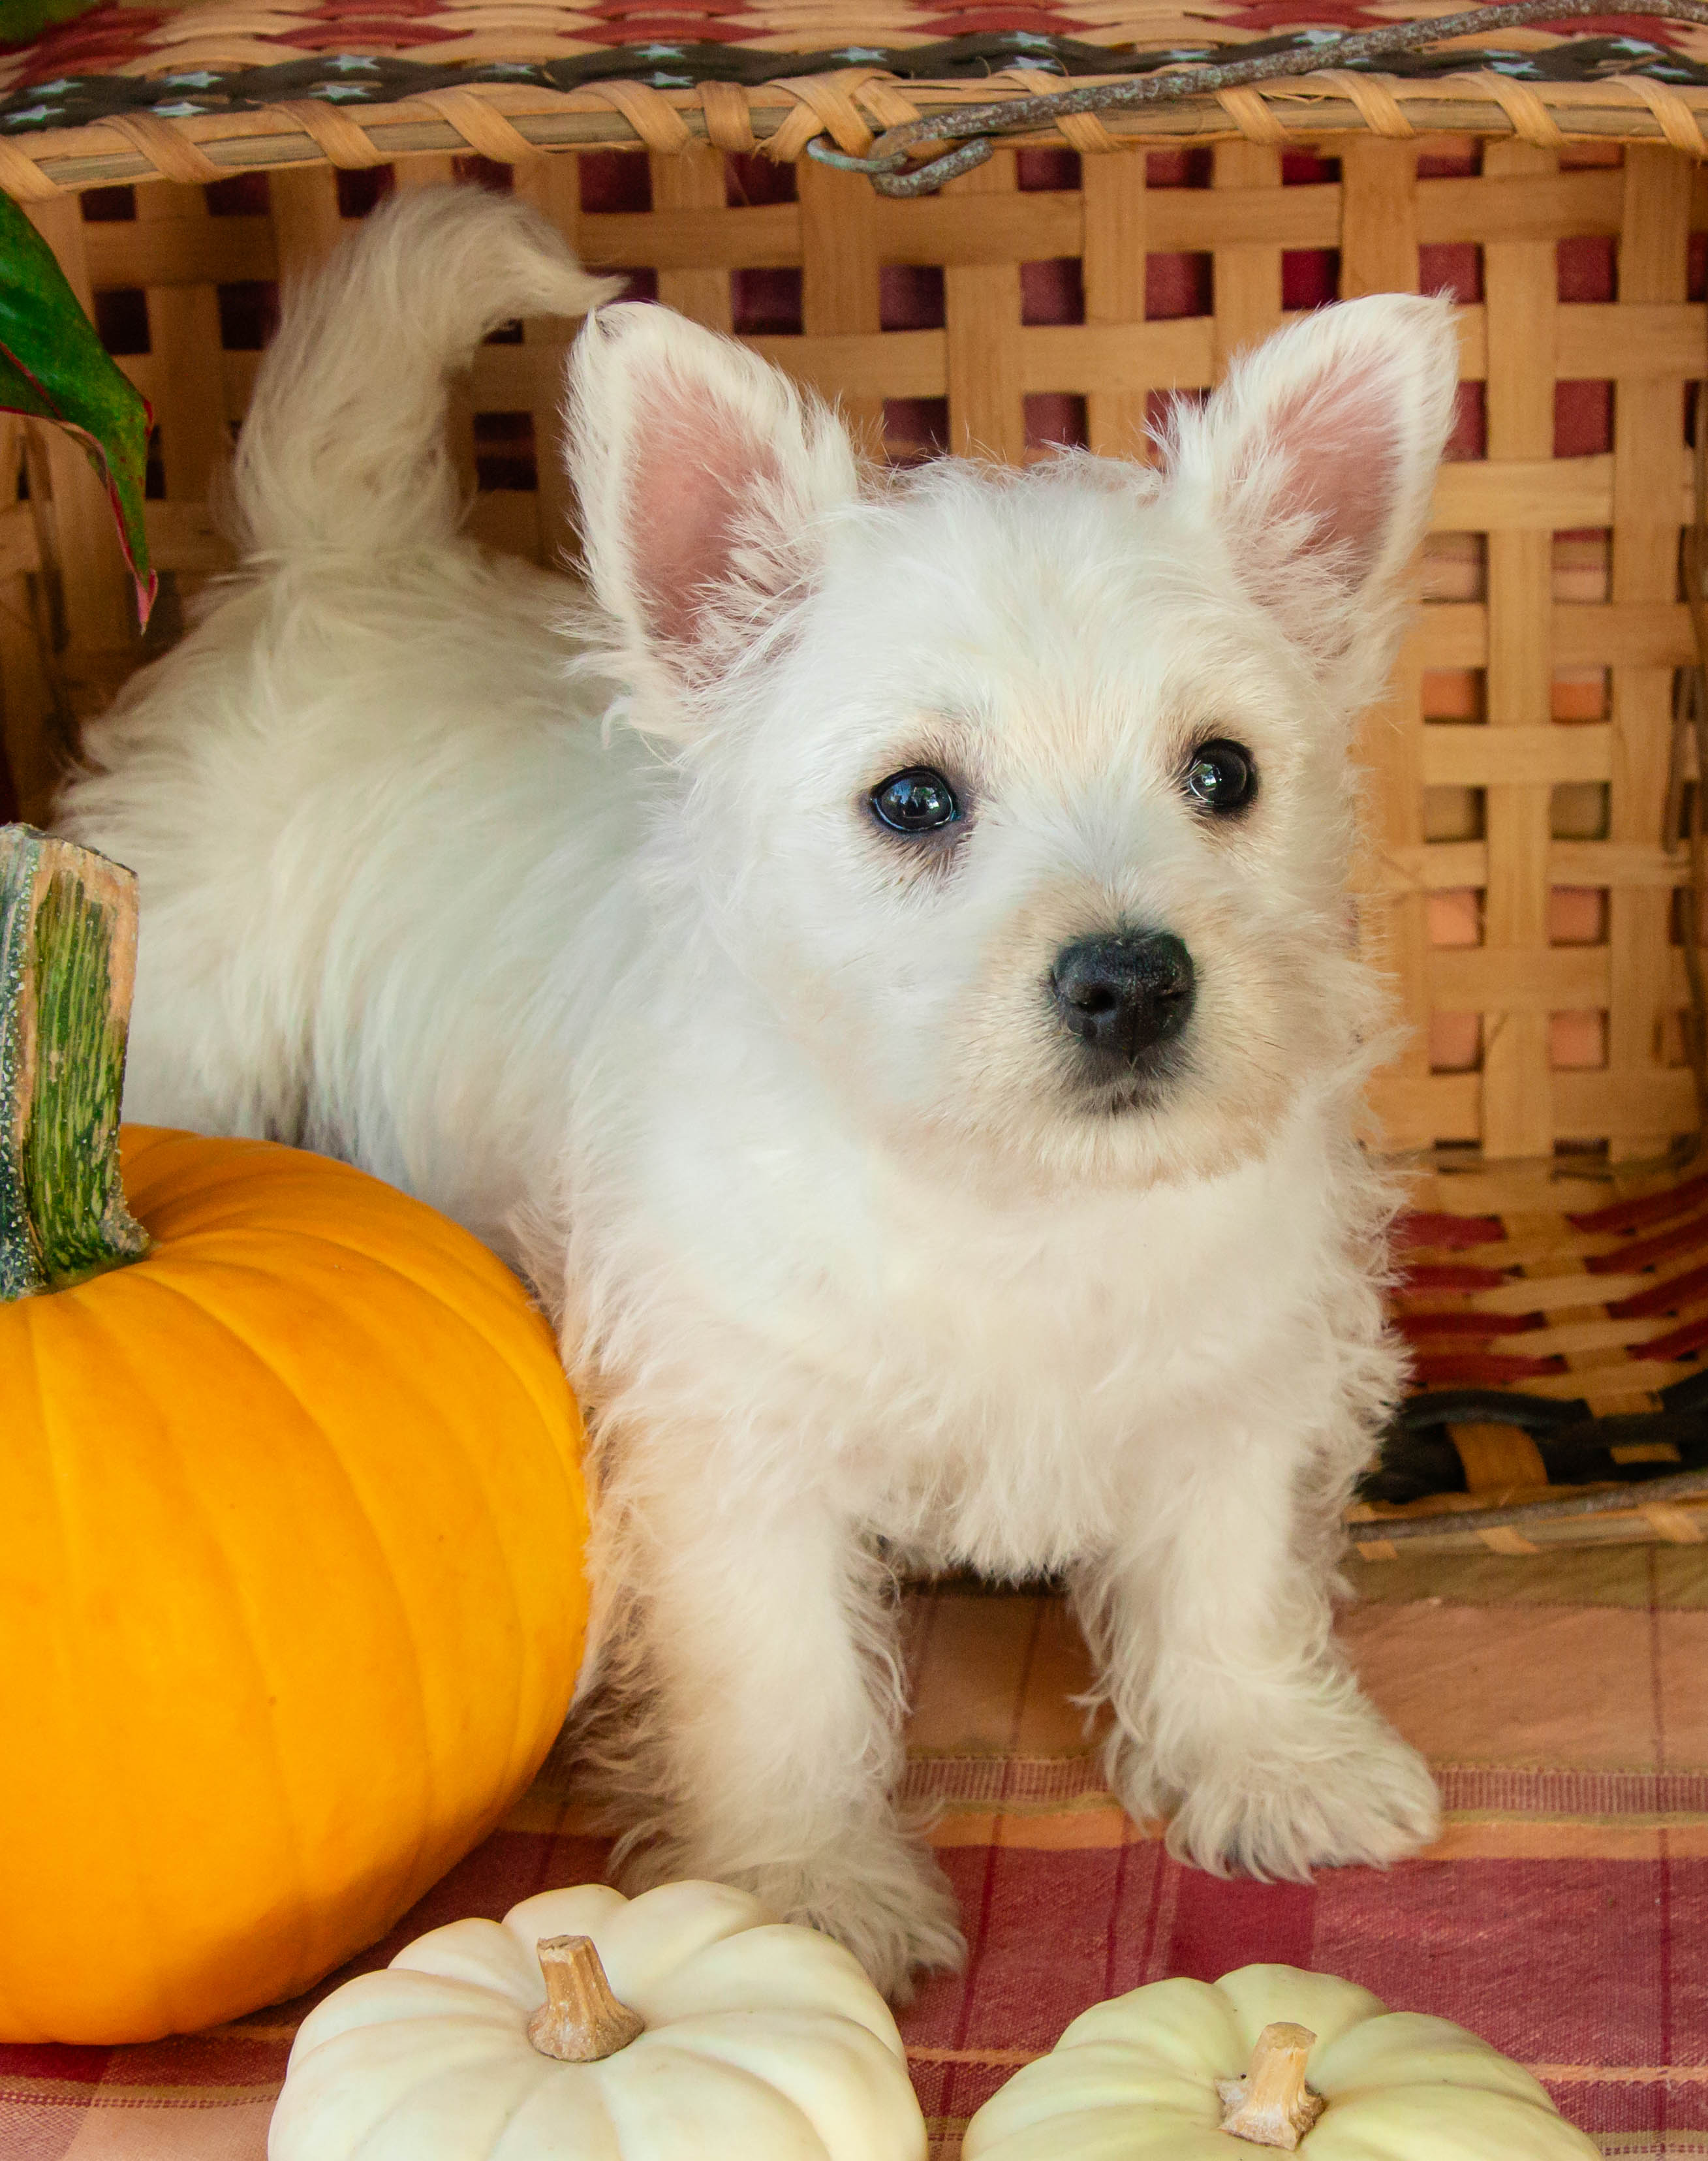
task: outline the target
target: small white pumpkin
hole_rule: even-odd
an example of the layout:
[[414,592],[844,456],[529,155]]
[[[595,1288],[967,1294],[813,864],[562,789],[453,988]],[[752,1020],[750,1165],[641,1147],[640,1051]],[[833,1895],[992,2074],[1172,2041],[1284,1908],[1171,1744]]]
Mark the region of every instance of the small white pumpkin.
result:
[[432,1931],[405,1948],[386,1970],[357,1976],[317,2005],[299,2029],[268,2137],[268,2161],[924,2161],[928,2138],[893,2017],[852,1955],[831,1939],[802,1927],[777,1924],[744,1892],[691,1881],[664,1886],[630,1900],[601,1884],[549,1891],[518,1904],[501,1923],[466,1919]]
[[1598,2148],[1560,2116],[1539,2081],[1474,2034],[1440,2018],[1393,2012],[1362,1987],[1325,1975],[1260,1964],[1231,1972],[1216,1984],[1168,1979],[1096,2006],[1070,2024],[1051,2054],[1021,2070],[972,2119],[964,2143],[964,2161],[1234,2161],[1264,2148],[1297,2151],[1304,2161],[1597,2161]]

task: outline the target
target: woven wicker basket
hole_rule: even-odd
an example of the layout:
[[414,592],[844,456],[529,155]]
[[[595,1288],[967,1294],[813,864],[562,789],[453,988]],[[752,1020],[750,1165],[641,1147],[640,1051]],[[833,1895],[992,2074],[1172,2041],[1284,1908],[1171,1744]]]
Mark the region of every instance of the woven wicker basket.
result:
[[[1156,399],[1212,384],[1231,353],[1303,306],[1379,289],[1451,289],[1461,301],[1463,409],[1423,566],[1428,604],[1362,751],[1372,777],[1364,917],[1401,990],[1411,1042],[1372,1091],[1382,1142],[1421,1163],[1414,1264],[1399,1301],[1426,1385],[1356,1531],[1373,1554],[1419,1539],[1520,1551],[1560,1537],[1701,1539],[1708,1507],[1707,1418],[1693,1407],[1708,1314],[1708,1189],[1661,1164],[1699,1124],[1688,1025],[1690,853],[1680,846],[1695,759],[1674,716],[1695,651],[1679,564],[1693,507],[1689,419],[1707,363],[1700,89],[1638,76],[1536,86],[1484,67],[1424,81],[1338,75],[1227,92],[1113,119],[1072,117],[921,200],[884,200],[864,178],[801,154],[815,136],[857,155],[879,128],[977,97],[1034,93],[1054,78],[1016,68],[972,86],[866,65],[779,75],[807,33],[773,10],[732,54],[744,62],[672,90],[615,70],[570,89],[456,81],[360,104],[284,95],[221,115],[136,105],[29,136],[0,121],[0,183],[19,194],[159,418],[148,534],[166,590],[149,648],[171,635],[195,589],[228,560],[207,500],[247,401],[279,281],[317,259],[383,188],[476,176],[538,204],[583,254],[838,397],[877,450],[1032,458],[1062,440],[1139,456]],[[0,663],[6,756],[18,807],[41,816],[76,726],[143,657],[104,500],[74,445],[0,421]],[[480,536],[543,561],[574,544],[554,434],[567,323],[534,322],[482,351],[455,428]],[[121,7],[85,37],[83,81],[185,83],[340,49],[336,8],[225,5],[133,18],[148,37],[124,48]],[[423,22],[465,71],[598,47],[587,9],[414,7],[391,60],[419,61]],[[1563,41],[1527,32],[1511,42],[1545,55]]]

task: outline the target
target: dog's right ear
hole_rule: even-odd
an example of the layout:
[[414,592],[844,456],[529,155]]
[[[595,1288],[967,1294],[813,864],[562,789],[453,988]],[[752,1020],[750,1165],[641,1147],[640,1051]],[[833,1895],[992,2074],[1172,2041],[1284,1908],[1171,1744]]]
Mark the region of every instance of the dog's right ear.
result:
[[810,568],[814,521],[858,492],[853,447],[836,415],[741,346],[652,304],[623,304],[591,315],[570,357],[568,464],[581,500],[587,568],[596,597],[624,632],[624,659],[632,674],[680,711],[683,696],[716,674],[777,600]]

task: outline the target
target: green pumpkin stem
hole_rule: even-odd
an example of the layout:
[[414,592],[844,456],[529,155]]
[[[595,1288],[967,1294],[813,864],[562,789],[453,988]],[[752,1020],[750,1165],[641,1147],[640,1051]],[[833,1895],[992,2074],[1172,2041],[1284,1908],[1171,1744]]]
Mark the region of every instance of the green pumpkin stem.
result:
[[119,1167],[118,1127],[137,940],[136,880],[131,872],[101,857],[23,825],[0,826],[0,1303],[59,1289],[143,1257],[150,1239],[127,1208]]

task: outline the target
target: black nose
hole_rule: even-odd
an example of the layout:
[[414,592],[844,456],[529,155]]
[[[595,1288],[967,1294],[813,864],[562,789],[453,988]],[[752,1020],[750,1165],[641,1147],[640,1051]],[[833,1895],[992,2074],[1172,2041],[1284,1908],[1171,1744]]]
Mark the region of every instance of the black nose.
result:
[[1080,940],[1061,949],[1052,971],[1051,987],[1061,1020],[1070,1033],[1092,1048],[1134,1065],[1151,1049],[1179,1033],[1190,1015],[1195,994],[1195,973],[1189,950],[1179,938],[1165,932],[1108,934]]

